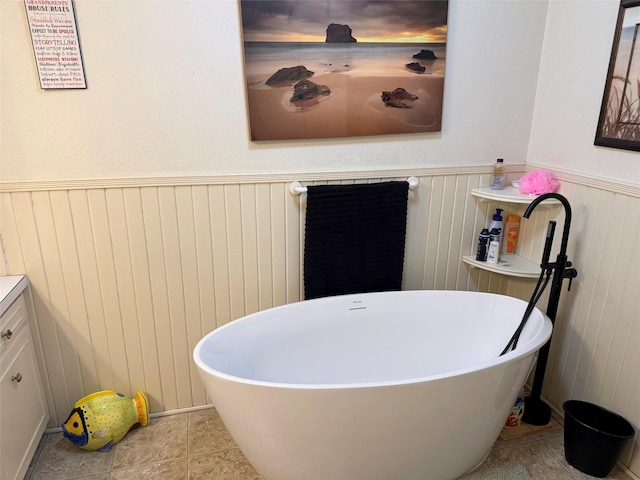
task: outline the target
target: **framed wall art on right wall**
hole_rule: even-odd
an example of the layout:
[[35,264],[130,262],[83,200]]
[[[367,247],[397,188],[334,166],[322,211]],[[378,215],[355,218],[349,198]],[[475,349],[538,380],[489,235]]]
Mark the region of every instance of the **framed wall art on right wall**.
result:
[[601,146],[640,151],[640,0],[621,0],[607,77],[594,144]]

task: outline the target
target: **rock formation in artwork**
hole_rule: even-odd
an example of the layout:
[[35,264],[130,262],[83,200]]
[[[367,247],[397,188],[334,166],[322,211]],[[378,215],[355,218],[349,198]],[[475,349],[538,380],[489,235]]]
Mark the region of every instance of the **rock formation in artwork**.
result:
[[413,63],[406,64],[406,68],[417,73],[424,73],[426,69],[426,67],[422,66],[420,63],[416,62],[411,62]]
[[266,82],[267,85],[275,85],[296,82],[302,79],[308,78],[314,75],[314,72],[308,70],[303,66],[297,66],[293,67],[285,67],[280,69],[269,78]]
[[348,25],[344,25],[332,23],[328,25],[326,32],[326,43],[356,43],[357,41],[352,35],[352,30]]
[[433,51],[424,49],[420,52],[416,54],[412,56],[414,58],[426,60],[433,60],[437,59],[437,58]]
[[418,99],[419,97],[409,92],[403,88],[399,87],[394,90],[390,92],[388,91],[383,91],[381,97],[382,100],[386,106],[398,108],[413,108],[413,106],[406,102],[412,102]]
[[329,95],[331,91],[329,87],[325,85],[319,85],[306,79],[303,79],[294,86],[294,92],[292,97],[289,101],[293,103],[306,100],[310,100],[320,95],[325,96]]

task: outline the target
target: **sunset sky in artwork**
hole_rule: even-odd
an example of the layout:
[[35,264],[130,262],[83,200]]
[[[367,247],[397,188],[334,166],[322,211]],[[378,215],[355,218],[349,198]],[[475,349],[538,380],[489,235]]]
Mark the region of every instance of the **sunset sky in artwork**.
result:
[[326,28],[330,23],[347,24],[352,30],[352,35],[360,42],[383,42],[442,43],[446,42],[447,26],[447,1],[435,0],[399,0],[393,1],[375,0],[241,0],[244,41],[281,42],[324,42],[326,37]]

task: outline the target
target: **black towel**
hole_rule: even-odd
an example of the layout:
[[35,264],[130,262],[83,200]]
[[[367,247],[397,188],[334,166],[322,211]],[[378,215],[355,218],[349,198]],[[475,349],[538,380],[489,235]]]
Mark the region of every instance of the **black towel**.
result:
[[369,184],[308,186],[304,254],[304,279],[305,299],[344,294],[396,290],[401,289],[406,229],[408,182],[393,182]]

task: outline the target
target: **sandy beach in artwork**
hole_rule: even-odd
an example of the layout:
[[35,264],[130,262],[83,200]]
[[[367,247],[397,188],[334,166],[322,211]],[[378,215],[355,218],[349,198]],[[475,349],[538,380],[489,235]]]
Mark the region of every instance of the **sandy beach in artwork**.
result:
[[244,68],[251,139],[255,141],[327,138],[433,132],[441,131],[445,69],[448,1],[439,0],[419,0],[362,2],[347,0],[321,2],[268,0],[260,1],[240,0],[242,13]]
[[[293,86],[266,87],[256,86],[247,88],[252,139],[261,140],[318,138],[440,131],[444,77],[439,75],[409,73],[405,75],[393,76],[359,76],[346,73],[330,73],[314,76],[309,79],[315,83],[328,86],[331,90],[331,94],[303,105],[295,105],[289,102],[293,93]],[[400,87],[419,97],[409,108],[397,108],[386,106],[381,99],[382,91],[391,91]]]

